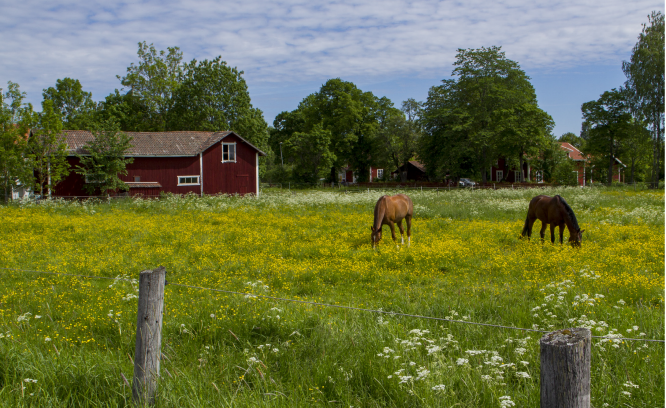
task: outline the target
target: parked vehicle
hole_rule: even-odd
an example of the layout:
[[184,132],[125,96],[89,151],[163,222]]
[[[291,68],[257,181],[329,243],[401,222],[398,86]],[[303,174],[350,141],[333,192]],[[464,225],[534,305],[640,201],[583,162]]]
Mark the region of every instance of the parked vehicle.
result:
[[459,186],[462,187],[466,187],[475,186],[476,184],[475,182],[468,178],[461,178],[459,181]]

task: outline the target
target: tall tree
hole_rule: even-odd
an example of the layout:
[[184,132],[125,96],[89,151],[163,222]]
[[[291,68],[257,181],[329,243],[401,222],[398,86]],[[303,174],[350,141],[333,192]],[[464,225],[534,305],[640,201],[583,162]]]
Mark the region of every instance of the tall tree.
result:
[[[398,170],[417,154],[418,141],[420,134],[420,127],[417,122],[421,112],[421,104],[413,99],[410,99],[402,103],[402,110],[394,109],[386,110],[387,114],[386,117],[381,118],[379,129],[377,133],[378,145],[377,154],[379,158],[378,165]],[[404,170],[401,174],[401,181],[407,181],[407,174]]]
[[626,131],[623,136],[621,142],[622,150],[621,154],[623,158],[630,167],[630,183],[635,183],[636,167],[643,162],[648,161],[650,155],[651,141],[650,133],[645,124],[632,118],[626,126]]
[[50,196],[56,185],[69,174],[69,164],[67,160],[67,145],[62,131],[63,127],[59,112],[55,111],[52,100],[46,98],[42,103],[42,112],[34,112],[28,120],[31,130],[27,145],[26,152],[34,170],[34,184],[42,196],[46,193]]
[[167,47],[168,52],[162,50],[158,52],[152,44],[148,45],[145,41],[138,44],[138,49],[137,53],[140,61],[136,66],[133,62],[127,69],[127,74],[123,77],[117,76],[123,86],[144,105],[147,113],[146,121],[148,130],[157,131],[163,131],[168,130],[169,114],[173,106],[173,96],[179,87],[183,73],[182,58],[182,53],[178,47]]
[[318,182],[320,178],[326,176],[335,159],[334,155],[329,148],[331,141],[331,134],[329,130],[324,130],[320,124],[316,124],[309,132],[295,132],[291,136],[284,144],[284,152],[293,166],[293,175],[296,181],[312,183]]
[[647,122],[652,134],[653,153],[652,180],[654,186],[658,185],[660,174],[664,149],[664,105],[665,83],[664,79],[665,71],[665,36],[664,15],[659,11],[653,11],[648,18],[648,24],[643,24],[643,28],[633,49],[630,61],[624,61],[622,67],[627,79],[625,86],[629,92],[632,112],[638,120],[643,120]]
[[126,165],[133,162],[133,158],[126,156],[126,152],[131,146],[132,139],[125,133],[121,131],[119,125],[111,119],[102,123],[94,125],[92,129],[93,139],[84,145],[83,149],[85,153],[78,155],[80,162],[75,169],[76,173],[85,177],[86,183],[84,187],[88,193],[93,194],[100,192],[108,196],[110,191],[125,191],[130,188],[120,179],[119,175],[127,175]]
[[[546,142],[546,136],[552,126],[552,118],[538,107],[534,90],[528,77],[515,61],[506,58],[500,47],[459,50],[452,75],[457,79],[444,80],[440,86],[431,88],[424,110],[422,123],[428,136],[424,136],[421,148],[426,165],[440,174],[445,171],[455,177],[460,176],[462,169],[472,163],[481,174],[482,182],[486,182],[487,170],[500,154],[509,155],[516,158],[521,164],[527,155],[531,155]],[[437,144],[446,146],[442,155],[433,155]]]
[[252,106],[247,84],[242,76],[244,72],[228,66],[219,56],[211,61],[205,60],[198,62],[194,60],[184,66],[183,80],[174,96],[174,104],[170,128],[182,130],[205,130],[209,131],[228,130],[235,131],[254,144],[261,148],[266,148],[268,140],[267,125],[260,110]]
[[335,181],[337,169],[349,163],[360,180],[367,180],[369,175],[369,167],[376,158],[372,155],[375,145],[375,134],[378,127],[378,115],[380,107],[378,99],[370,92],[362,92],[355,84],[336,78],[327,81],[318,92],[308,96],[299,105],[298,110],[302,111],[305,123],[304,130],[308,131],[318,124],[331,133],[331,151],[336,158],[331,170],[330,179]]
[[585,140],[585,154],[602,155],[608,157],[607,183],[612,183],[613,170],[621,140],[626,135],[631,118],[627,104],[626,93],[621,90],[614,89],[603,93],[598,100],[584,103],[581,107],[584,121],[582,134]]
[[44,89],[43,94],[44,99],[52,100],[54,109],[61,117],[64,128],[72,130],[89,129],[91,124],[96,107],[96,103],[92,99],[92,94],[82,90],[82,86],[78,79],[65,78],[56,80],[56,86]]
[[32,106],[24,107],[23,102],[26,94],[20,91],[19,85],[10,81],[8,85],[8,90],[4,93],[0,90],[0,183],[2,187],[4,200],[9,201],[13,188],[21,185],[26,186],[32,182],[32,169],[23,156],[29,130],[24,119],[25,114],[31,112]]

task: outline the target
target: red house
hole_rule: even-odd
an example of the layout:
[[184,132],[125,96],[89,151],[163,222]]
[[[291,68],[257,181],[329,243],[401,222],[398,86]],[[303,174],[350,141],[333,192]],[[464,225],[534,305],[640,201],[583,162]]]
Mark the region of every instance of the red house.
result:
[[[172,132],[124,132],[132,138],[132,146],[125,155],[134,159],[133,163],[127,165],[127,175],[120,178],[129,186],[129,195],[141,194],[147,196],[156,196],[163,192],[178,194],[194,193],[199,195],[210,194],[259,194],[259,156],[267,155],[234,132],[174,131]],[[63,131],[68,147],[69,155],[67,159],[72,169],[79,161],[75,154],[85,155],[84,145],[93,139],[92,132],[80,130]],[[72,171],[56,188],[52,196],[84,196],[89,195],[84,188],[87,180]]]

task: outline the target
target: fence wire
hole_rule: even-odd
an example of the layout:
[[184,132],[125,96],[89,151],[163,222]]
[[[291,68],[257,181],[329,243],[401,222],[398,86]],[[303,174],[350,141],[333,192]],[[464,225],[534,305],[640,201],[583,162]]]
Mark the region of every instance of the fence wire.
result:
[[[256,294],[190,285],[171,282],[166,282],[167,285],[224,293],[228,294],[241,295],[250,298],[261,298],[295,303],[306,304],[314,306],[335,308],[387,315],[392,316],[397,316],[465,324],[530,332],[547,333],[553,332],[543,330],[523,328],[485,323],[472,322],[464,320],[457,320],[428,316],[410,314],[388,311],[322,303],[264,295]],[[5,270],[36,273],[77,277],[92,279],[99,279],[116,280],[132,282],[136,282],[136,279],[130,279],[65,273],[59,272],[32,270],[27,270],[15,268],[0,268],[0,270]],[[636,341],[666,343],[665,340],[656,339],[620,338],[601,336],[591,336],[592,338],[609,340],[610,341]]]

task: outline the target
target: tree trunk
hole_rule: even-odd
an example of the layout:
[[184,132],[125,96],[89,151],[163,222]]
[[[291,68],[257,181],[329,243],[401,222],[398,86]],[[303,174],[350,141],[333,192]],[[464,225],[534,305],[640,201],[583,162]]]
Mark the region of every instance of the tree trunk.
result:
[[631,170],[630,181],[633,185],[634,181],[634,172],[635,162],[635,158],[632,157],[631,162]]
[[518,182],[522,182],[523,180],[523,157],[522,152],[519,156],[519,164],[520,176],[520,180],[518,180]]
[[486,161],[486,149],[485,146],[482,150],[482,171],[481,169],[482,177],[482,184],[485,184],[487,179],[486,174],[486,167],[485,169]]

